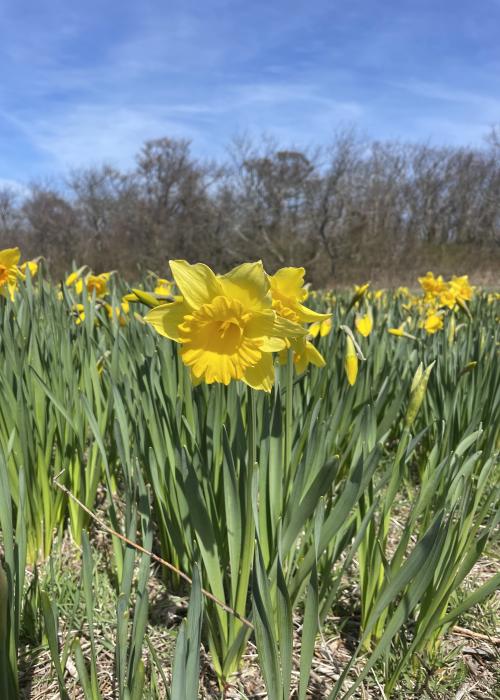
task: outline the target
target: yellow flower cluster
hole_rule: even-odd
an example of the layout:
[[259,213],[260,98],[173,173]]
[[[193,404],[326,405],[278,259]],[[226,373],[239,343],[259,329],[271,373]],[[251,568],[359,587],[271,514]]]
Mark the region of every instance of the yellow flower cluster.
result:
[[[73,291],[79,296],[86,292],[91,299],[95,297],[99,307],[103,308],[110,319],[115,317],[121,326],[126,325],[126,316],[129,312],[129,302],[125,296],[122,300],[120,304],[114,306],[105,298],[109,293],[108,284],[113,272],[105,272],[95,275],[85,266],[69,274],[65,281],[65,286]],[[72,308],[76,324],[79,325],[85,320],[85,306],[80,302],[76,302]],[[62,298],[62,291],[60,294]]]
[[432,272],[428,272],[425,276],[417,278],[423,291],[421,295],[412,294],[408,288],[402,286],[396,290],[396,295],[403,299],[402,308],[410,314],[409,318],[398,328],[388,328],[389,333],[396,336],[409,338],[415,340],[415,336],[405,330],[405,326],[412,326],[414,313],[417,317],[417,325],[427,333],[431,335],[443,329],[446,315],[451,313],[458,307],[462,309],[468,314],[467,302],[471,300],[475,289],[470,285],[468,276],[454,276],[446,282],[441,275],[436,277]]
[[27,261],[19,265],[21,255],[18,247],[0,251],[0,294],[4,296],[9,296],[13,301],[19,283],[26,279],[26,273],[28,269],[31,277],[35,276],[38,270],[38,260]]
[[445,306],[451,309],[457,304],[461,302],[470,301],[473,295],[473,288],[470,284],[467,275],[458,277],[454,275],[447,283],[441,276],[435,277],[432,272],[428,272],[424,277],[419,277],[418,280],[425,294],[425,300],[433,302],[441,306]]
[[429,334],[435,333],[443,328],[445,315],[447,310],[453,310],[457,305],[464,308],[465,303],[471,300],[473,295],[473,288],[470,284],[467,275],[458,277],[454,275],[449,281],[445,281],[441,275],[436,278],[432,272],[428,272],[425,276],[417,278],[424,293],[423,302],[425,316],[419,325]]
[[281,361],[285,361],[288,351],[292,351],[297,371],[302,372],[309,362],[323,367],[324,359],[307,337],[306,324],[326,321],[331,314],[320,314],[304,305],[308,295],[304,282],[304,268],[284,268],[272,275],[267,275],[261,262],[241,264],[224,275],[217,275],[207,266],[200,263],[192,265],[182,259],[169,262],[175,284],[180,293],[172,302],[156,305],[147,314],[146,319],[158,333],[179,343],[182,361],[190,370],[193,382],[222,383],[226,385],[237,379],[258,390],[271,391],[275,374],[273,353],[279,353]]

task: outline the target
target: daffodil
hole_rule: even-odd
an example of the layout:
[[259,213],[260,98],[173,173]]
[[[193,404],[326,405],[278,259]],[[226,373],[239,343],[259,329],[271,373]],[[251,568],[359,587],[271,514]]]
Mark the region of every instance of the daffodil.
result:
[[433,334],[442,329],[444,324],[443,315],[438,313],[432,313],[423,320],[420,325],[428,334]]
[[449,287],[459,301],[469,301],[472,299],[474,288],[470,285],[467,274],[460,277],[453,276],[449,283]]
[[366,294],[370,286],[370,282],[360,285],[354,285],[354,294],[350,302],[348,307],[348,311],[354,306],[360,302]]
[[88,266],[82,266],[82,267],[74,271],[67,276],[65,280],[65,286],[74,288],[76,293],[80,295],[83,290],[83,274],[87,267]]
[[12,300],[14,298],[19,279],[22,278],[22,274],[18,268],[18,264],[20,257],[20,251],[17,247],[15,248],[7,249],[0,251],[0,294],[6,296],[8,295]]
[[75,291],[78,295],[82,293],[85,288],[91,297],[94,293],[97,298],[102,298],[108,293],[107,284],[113,272],[106,272],[96,275],[90,272],[84,276],[84,272],[87,268],[84,266],[73,272],[66,278],[65,283],[66,287],[73,287]]
[[456,306],[457,299],[456,295],[448,284],[445,290],[439,294],[439,304],[448,308],[452,309]]
[[370,312],[363,315],[357,315],[355,321],[355,326],[359,333],[364,337],[368,337],[372,331],[373,327],[373,320],[372,316]]
[[315,339],[319,334],[320,337],[324,337],[329,334],[332,328],[332,319],[331,317],[321,321],[317,321],[311,324],[308,330],[308,335]]
[[[306,371],[308,365],[312,364],[317,367],[321,368],[326,365],[325,359],[313,344],[303,336],[291,340],[289,346],[292,351],[292,355],[294,367],[297,373],[301,374]],[[284,348],[279,354],[279,359],[281,364],[286,364],[288,360],[288,349]]]
[[225,275],[216,276],[208,266],[200,263],[192,265],[183,260],[169,261],[175,283],[183,297],[175,301],[157,306],[147,314],[146,319],[158,333],[179,343],[182,361],[190,369],[193,379],[197,382],[229,384],[233,380],[240,380],[256,389],[270,391],[274,382],[273,352],[282,350],[288,340],[305,335],[306,331],[300,325],[280,316],[274,311],[269,281],[260,262],[242,264]]
[[113,307],[111,304],[107,303],[104,304],[105,309],[108,316],[111,319],[115,318],[122,327],[126,325],[127,321],[126,315],[130,312],[130,305],[127,299],[123,298],[120,305]]
[[[329,322],[331,328],[331,313],[320,313],[308,308],[303,303],[308,299],[308,291],[304,284],[304,278],[305,272],[304,268],[285,267],[280,269],[273,275],[268,277],[272,296],[272,306],[279,317],[297,324],[309,323],[318,324]],[[293,360],[296,371],[302,374],[309,362],[321,368],[326,364],[321,354],[310,341],[301,337],[293,339],[285,339],[286,347],[293,351]],[[280,354],[280,363],[287,363],[287,353],[284,349]],[[325,325],[324,334],[328,332]]]
[[108,293],[107,285],[112,272],[105,272],[98,275],[90,274],[86,276],[85,281],[85,285],[88,293],[91,295],[95,293],[96,298],[102,298]]
[[297,373],[302,374],[306,370],[308,365],[312,364],[317,367],[321,368],[326,365],[325,359],[313,344],[305,338],[301,338],[292,343],[294,365]]
[[432,272],[428,272],[424,277],[419,277],[418,280],[422,288],[427,296],[430,297],[437,296],[446,290],[446,284],[443,279],[441,275],[436,278]]
[[285,267],[280,269],[273,276],[268,276],[272,297],[272,307],[280,317],[286,318],[296,323],[310,323],[318,321],[322,321],[330,318],[332,314],[324,313],[320,313],[308,308],[303,303],[308,299],[308,292],[304,285],[304,278],[305,272],[304,268]]
[[85,312],[84,305],[80,303],[73,305],[72,310],[72,314],[75,320],[76,325],[81,325],[85,319]]
[[344,363],[345,372],[349,383],[352,387],[355,384],[358,372],[358,359],[354,343],[350,335],[347,335],[346,340],[346,349]]
[[39,267],[39,258],[30,261],[26,261],[19,266],[19,269],[24,276],[29,269],[29,273],[32,279],[35,277],[38,271]]
[[358,299],[361,299],[366,293],[367,292],[370,285],[370,282],[360,285],[354,285],[355,295]]
[[154,293],[160,296],[172,296],[173,283],[170,280],[162,278],[158,278],[156,282],[156,287],[155,285]]

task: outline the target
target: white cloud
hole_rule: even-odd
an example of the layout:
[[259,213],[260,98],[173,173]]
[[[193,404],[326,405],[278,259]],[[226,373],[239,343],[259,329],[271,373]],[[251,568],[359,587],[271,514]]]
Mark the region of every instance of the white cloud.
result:
[[404,83],[397,83],[399,87],[415,95],[438,101],[455,103],[467,106],[473,107],[480,110],[482,114],[491,113],[492,116],[500,114],[500,98],[490,94],[485,94],[481,92],[454,87],[454,86],[437,82],[432,82],[411,80]]
[[145,140],[169,135],[175,137],[190,138],[194,139],[198,136],[197,132],[177,121],[173,121],[163,114],[161,109],[92,104],[87,105],[83,104],[54,117],[37,120],[31,124],[31,138],[36,146],[48,154],[57,166],[65,170],[70,167],[108,162],[123,167],[130,165],[132,157],[139,149]]
[[464,145],[478,146],[484,143],[484,139],[491,127],[491,122],[480,118],[473,122],[466,120],[435,116],[424,116],[416,119],[415,124],[416,128],[420,134],[425,134],[428,141],[435,146],[443,145],[466,146]]
[[[384,27],[384,13],[377,14],[380,31],[351,31],[367,11],[363,0],[339,0],[334,10],[328,0],[293,0],[294,11],[283,13],[283,5],[264,4],[233,6],[232,0],[212,0],[194,13],[194,0],[178,8],[162,6],[154,0],[137,5],[111,5],[96,14],[97,0],[91,4],[91,11],[70,8],[60,0],[53,0],[50,12],[38,7],[42,27],[32,19],[25,33],[20,32],[25,22],[18,11],[10,22],[0,3],[0,58],[7,67],[0,89],[1,115],[15,131],[27,152],[23,164],[31,159],[55,170],[107,161],[127,168],[144,140],[167,135],[192,139],[195,152],[210,155],[220,152],[236,132],[269,133],[285,143],[305,144],[327,142],[338,124],[355,124],[376,138],[428,138],[452,143],[477,142],[500,113],[500,97],[438,82],[401,78],[408,66],[398,66],[396,56],[407,57],[406,44],[417,35],[412,14],[401,13]],[[96,36],[95,54],[87,43],[93,29],[101,28],[109,22],[109,37]],[[322,30],[334,21],[331,33],[341,40],[329,42],[329,33]],[[457,84],[465,86],[473,84],[459,74]],[[495,71],[489,66],[491,85]]]

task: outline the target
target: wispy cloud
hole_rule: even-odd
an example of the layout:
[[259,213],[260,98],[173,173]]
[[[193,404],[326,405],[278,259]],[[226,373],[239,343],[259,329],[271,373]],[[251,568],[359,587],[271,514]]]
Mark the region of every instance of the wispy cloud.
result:
[[429,82],[423,81],[411,80],[404,83],[399,83],[398,87],[420,97],[428,98],[432,100],[460,104],[465,106],[469,106],[475,109],[479,108],[483,112],[491,112],[492,116],[500,116],[500,88],[497,95],[487,94],[469,89],[464,89],[437,82]]
[[486,124],[500,120],[500,92],[497,78],[500,59],[493,18],[500,19],[500,9],[488,0],[488,22],[479,4],[471,10],[464,0],[423,1],[417,6],[403,7],[393,0],[376,7],[363,0],[316,1],[296,0],[245,3],[241,0],[186,0],[182,5],[149,0],[136,4],[91,0],[83,6],[69,6],[61,0],[19,0],[23,5],[0,5],[0,61],[4,69],[0,89],[0,177],[28,178],[33,174],[108,160],[126,168],[145,139],[166,135],[193,139],[193,150],[202,155],[217,155],[235,132],[268,132],[297,145],[328,140],[338,123],[352,123],[373,138],[430,138],[454,143],[479,142]]
[[64,170],[76,164],[83,165],[95,164],[105,161],[124,167],[130,165],[132,158],[146,139],[158,138],[165,135],[189,139],[207,156],[214,147],[208,134],[215,134],[221,148],[226,144],[229,136],[244,129],[257,133],[270,130],[292,142],[317,140],[330,135],[336,123],[340,121],[354,121],[362,115],[362,107],[354,101],[338,101],[323,95],[312,86],[298,85],[291,86],[269,83],[228,86],[210,101],[195,103],[140,103],[136,106],[125,104],[118,100],[77,104],[39,115],[33,115],[26,121],[16,116],[5,115],[31,142],[36,149],[44,153],[54,167]]
[[111,162],[119,166],[129,166],[132,157],[146,139],[158,138],[166,134],[176,137],[195,138],[198,134],[180,122],[176,122],[162,117],[160,112],[154,109],[125,107],[93,104],[88,105],[82,104],[73,109],[58,115],[55,119],[43,118],[32,121],[30,125],[30,136],[36,148],[45,152],[52,162],[63,170],[80,165],[98,164],[102,162]]

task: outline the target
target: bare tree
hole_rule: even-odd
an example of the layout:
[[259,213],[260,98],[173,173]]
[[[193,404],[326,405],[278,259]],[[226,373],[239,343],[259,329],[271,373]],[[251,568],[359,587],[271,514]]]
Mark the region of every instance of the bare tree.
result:
[[13,188],[7,186],[0,188],[0,234],[3,245],[9,245],[9,241],[14,239],[19,235],[21,227],[21,218],[19,210],[19,197]]
[[33,185],[24,193],[4,188],[0,190],[0,245],[21,245],[25,256],[43,255],[50,259],[53,274],[61,275],[74,261],[88,263],[94,270],[117,269],[134,278],[149,268],[165,274],[169,257],[203,261],[223,270],[243,260],[262,259],[269,271],[283,265],[305,265],[311,278],[318,284],[346,283],[355,279],[376,279],[387,282],[400,281],[436,265],[453,272],[468,271],[470,265],[488,271],[500,265],[500,143],[498,127],[492,129],[483,148],[440,148],[424,144],[364,142],[351,129],[338,132],[327,147],[305,150],[283,146],[270,138],[234,140],[229,150],[229,162],[220,163],[197,160],[192,154],[189,141],[165,138],[146,142],[138,155],[135,168],[126,173],[109,166],[73,171],[61,186],[51,183]]

